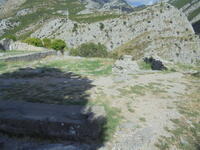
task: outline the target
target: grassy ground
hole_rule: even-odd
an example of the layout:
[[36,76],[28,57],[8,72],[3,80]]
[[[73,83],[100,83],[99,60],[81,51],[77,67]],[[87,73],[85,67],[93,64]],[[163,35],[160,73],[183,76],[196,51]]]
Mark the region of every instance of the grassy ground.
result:
[[[34,51],[22,51],[16,50],[8,51],[4,51],[0,50],[0,53],[3,53],[3,55],[2,57],[12,56],[15,55],[26,54],[36,52]],[[1,59],[1,55],[0,57]]]
[[[186,79],[184,74],[177,72],[157,72],[140,74],[132,76],[128,79],[124,78],[122,79],[116,76],[112,75],[112,65],[116,60],[104,58],[90,58],[58,57],[54,56],[39,61],[31,62],[0,62],[0,92],[1,90],[0,100],[23,100],[35,102],[61,104],[70,105],[68,104],[84,105],[99,105],[104,106],[107,114],[107,122],[103,128],[101,141],[109,141],[113,136],[117,141],[114,145],[123,140],[119,139],[130,133],[127,137],[129,139],[134,133],[132,129],[121,130],[118,135],[116,131],[117,127],[125,122],[131,122],[141,128],[155,125],[155,136],[160,137],[160,133],[163,131],[166,124],[170,125],[172,120],[175,128],[166,128],[167,132],[172,136],[161,137],[156,146],[162,150],[170,150],[176,147],[185,150],[199,150],[200,128],[199,124],[200,118],[200,103],[199,94],[200,88],[199,83],[200,75],[196,73],[195,77],[187,77]],[[191,66],[176,64],[178,68],[193,69]],[[174,120],[174,114],[178,111],[184,116]],[[183,87],[188,86],[188,91]],[[142,64],[143,68],[149,68]],[[178,108],[174,110],[176,104]],[[166,123],[162,124],[164,120]]]
[[78,59],[70,58],[66,59],[65,58],[61,59],[57,59],[50,61],[49,60],[30,62],[22,62],[24,61],[18,62],[0,62],[0,73],[10,72],[14,70],[16,70],[20,68],[31,67],[35,68],[38,67],[46,67],[57,68],[63,71],[70,71],[76,73],[80,75],[90,75],[95,76],[110,75],[112,71],[112,66],[114,62],[114,60],[112,59],[104,59],[94,58],[88,59],[82,58]]
[[170,120],[174,123],[175,128],[173,129],[166,128],[166,130],[172,135],[169,137],[164,137],[166,136],[161,137],[158,143],[155,145],[162,150],[169,150],[175,148],[183,150],[199,150],[200,148],[200,89],[199,82],[200,76],[196,76],[198,77],[189,77],[190,82],[191,80],[191,85],[188,85],[188,90],[191,93],[182,95],[182,101],[177,103],[176,104],[180,113],[182,114],[182,117],[178,119],[174,119]]
[[41,64],[38,66],[47,67],[55,67],[60,69],[64,71],[69,71],[82,75],[90,75],[97,76],[110,75],[112,72],[112,66],[114,62],[114,60],[112,59],[103,59],[97,58],[85,59],[87,58],[79,59],[73,59],[74,58],[70,59],[56,60],[50,62],[46,64]]
[[[102,135],[100,140],[104,142],[110,139],[114,133],[121,119],[120,113],[119,109],[110,106],[109,103],[104,101],[106,99],[105,94],[101,93],[95,98],[91,98],[91,94],[89,91],[93,89],[94,86],[92,82],[91,78],[96,78],[104,76],[109,76],[111,73],[111,67],[115,60],[110,59],[88,58],[60,58],[54,57],[50,59],[49,58],[40,61],[30,62],[0,62],[0,89],[1,93],[0,100],[13,100],[34,102],[59,104],[70,105],[68,104],[79,105],[99,105],[104,106],[105,110],[107,114],[107,123],[104,125]],[[4,87],[4,83],[9,85]]]

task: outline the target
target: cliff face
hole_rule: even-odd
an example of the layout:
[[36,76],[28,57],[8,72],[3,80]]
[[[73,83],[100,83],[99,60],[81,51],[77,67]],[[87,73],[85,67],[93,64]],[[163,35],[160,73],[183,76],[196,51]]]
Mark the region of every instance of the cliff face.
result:
[[82,11],[78,13],[81,14],[85,14],[92,13],[96,11],[101,12],[105,11],[109,11],[114,10],[120,12],[129,12],[133,11],[133,7],[132,7],[129,5],[128,4],[125,0],[81,0],[81,2],[85,4],[85,9]]
[[170,0],[169,2],[173,5],[179,9],[187,16],[189,20],[192,24],[196,33],[200,35],[200,32],[198,27],[200,26],[199,24],[200,20],[200,1],[198,0],[189,0],[185,1],[181,0]]
[[96,8],[102,9],[114,2],[119,5],[124,4],[123,1],[118,0],[116,1],[106,0],[102,1],[96,0],[69,1],[51,0],[35,1],[27,0],[12,12],[15,15],[11,15],[7,18],[0,20],[0,36],[3,36],[7,34],[13,34],[22,39],[29,36],[43,38],[57,38],[65,40],[69,47],[75,47],[83,43],[89,42],[102,43],[111,51],[115,51],[116,55],[129,54],[133,55],[136,58],[140,58],[144,56],[156,55],[170,61],[192,64],[199,62],[200,57],[199,38],[195,35],[192,27],[186,16],[173,6],[166,3],[159,3],[141,10],[130,13],[118,14],[112,12],[84,14],[80,13],[88,8],[86,2],[98,4]]
[[72,21],[68,19],[55,19],[47,23],[42,27],[31,35],[34,37],[45,38],[45,37],[52,38],[56,37],[57,38],[63,39],[68,43],[69,47],[76,47],[82,43],[89,42],[102,43],[106,45],[109,50],[115,50],[120,54],[127,53],[132,54],[135,58],[139,58],[145,55],[157,55],[161,57],[170,61],[180,62],[189,63],[187,64],[195,63],[199,61],[200,51],[199,39],[194,33],[192,26],[184,15],[171,5],[164,3],[151,6],[141,11],[136,12],[113,19],[89,24],[79,23]]
[[12,11],[16,9],[27,0],[5,0],[1,2],[4,2],[0,4],[3,4],[1,5],[0,6],[0,19],[3,18],[4,18],[10,15],[11,13],[12,15]]
[[198,22],[196,21],[200,20],[200,1],[198,0],[189,0],[185,1],[181,0],[170,0],[169,3],[170,3],[179,9],[183,12],[184,12],[186,16],[187,16],[191,23]]

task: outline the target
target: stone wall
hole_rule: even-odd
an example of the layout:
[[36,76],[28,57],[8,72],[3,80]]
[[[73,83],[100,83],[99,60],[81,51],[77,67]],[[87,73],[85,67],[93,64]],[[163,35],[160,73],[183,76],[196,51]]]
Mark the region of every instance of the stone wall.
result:
[[19,41],[17,41],[12,43],[11,42],[9,49],[10,50],[19,50],[34,51],[43,51],[48,50],[46,48],[33,46],[26,43],[23,43]]
[[13,40],[9,39],[4,39],[0,40],[0,49],[7,50],[18,50],[33,51],[45,51],[49,49],[47,49],[42,47],[38,47],[31,45],[29,45],[29,44],[18,41],[14,42]]
[[57,55],[57,52],[53,50],[49,51],[39,52],[37,52],[29,54],[25,54],[16,56],[12,56],[4,58],[1,58],[0,61],[31,61],[38,60],[44,58],[48,56]]

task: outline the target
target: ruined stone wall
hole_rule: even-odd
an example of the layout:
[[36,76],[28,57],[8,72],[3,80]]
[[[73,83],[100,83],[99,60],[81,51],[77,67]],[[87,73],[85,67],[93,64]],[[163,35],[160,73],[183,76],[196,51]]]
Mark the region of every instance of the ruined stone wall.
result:
[[57,55],[57,52],[53,50],[52,51],[36,52],[37,53],[25,54],[16,56],[12,56],[4,58],[0,58],[0,61],[33,61],[38,60],[44,58],[48,56]]
[[34,51],[43,51],[48,50],[46,48],[33,46],[26,43],[23,43],[19,41],[18,41],[11,43],[9,46],[9,50],[19,50]]

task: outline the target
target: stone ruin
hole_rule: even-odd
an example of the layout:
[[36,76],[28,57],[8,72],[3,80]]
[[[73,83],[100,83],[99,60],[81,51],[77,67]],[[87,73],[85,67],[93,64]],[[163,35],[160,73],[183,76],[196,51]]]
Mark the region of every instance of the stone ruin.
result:
[[0,50],[10,50],[10,46],[14,41],[10,39],[2,39],[0,42]]
[[[137,63],[137,61],[134,61],[132,56],[128,55],[124,55],[121,59],[117,60],[113,66],[112,71],[115,74],[132,74],[136,73],[141,72],[141,71]],[[167,70],[167,68],[164,64],[163,61],[164,63],[164,61],[155,57],[151,57],[153,56],[149,57],[145,57],[141,60],[148,64],[150,64],[152,70]]]
[[33,46],[34,45],[29,45],[29,44],[18,41],[14,41],[11,39],[3,38],[5,39],[0,40],[0,50],[19,50],[34,51],[43,51],[47,50],[46,48]]
[[112,72],[118,74],[132,74],[139,71],[140,70],[138,65],[136,61],[133,61],[133,57],[129,55],[124,55],[122,58],[116,61],[112,69]]

